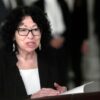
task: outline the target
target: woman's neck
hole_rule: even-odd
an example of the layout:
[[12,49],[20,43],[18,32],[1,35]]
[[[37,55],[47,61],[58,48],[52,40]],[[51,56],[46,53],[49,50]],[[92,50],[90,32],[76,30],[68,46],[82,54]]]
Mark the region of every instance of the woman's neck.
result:
[[29,69],[32,68],[30,69],[35,68],[37,67],[37,55],[35,51],[30,53],[20,51],[20,52],[16,54],[18,59],[18,60],[17,64],[18,68],[23,69]]
[[33,52],[27,53],[29,52],[19,51],[17,54],[17,56],[25,60],[29,60],[35,57],[36,56],[36,52],[35,51]]

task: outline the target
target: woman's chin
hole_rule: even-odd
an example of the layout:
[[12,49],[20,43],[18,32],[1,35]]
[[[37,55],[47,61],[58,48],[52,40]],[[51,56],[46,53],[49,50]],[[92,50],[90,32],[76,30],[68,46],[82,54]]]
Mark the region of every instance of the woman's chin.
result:
[[36,50],[33,48],[29,48],[31,49],[28,49],[25,51],[30,53]]

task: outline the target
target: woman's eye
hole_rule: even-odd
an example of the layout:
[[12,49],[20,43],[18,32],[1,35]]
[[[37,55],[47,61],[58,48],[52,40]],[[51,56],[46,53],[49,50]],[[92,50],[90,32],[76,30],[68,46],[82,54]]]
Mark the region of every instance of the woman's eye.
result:
[[39,31],[39,28],[34,28],[36,29],[32,29],[35,31]]
[[20,29],[20,31],[24,31],[23,32],[28,30],[26,29]]

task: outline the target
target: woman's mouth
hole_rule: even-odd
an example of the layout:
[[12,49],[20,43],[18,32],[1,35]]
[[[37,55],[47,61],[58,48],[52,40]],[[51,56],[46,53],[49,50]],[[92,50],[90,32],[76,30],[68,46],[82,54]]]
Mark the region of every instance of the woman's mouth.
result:
[[34,42],[27,42],[26,45],[31,48],[35,47],[36,45],[36,43]]

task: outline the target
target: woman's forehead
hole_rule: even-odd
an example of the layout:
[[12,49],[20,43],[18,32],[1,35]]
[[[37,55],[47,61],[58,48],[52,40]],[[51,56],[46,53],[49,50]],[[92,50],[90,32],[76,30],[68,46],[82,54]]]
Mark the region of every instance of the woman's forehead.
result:
[[25,27],[29,26],[34,27],[38,25],[33,21],[33,20],[31,16],[25,16],[20,23],[19,26],[25,26]]

